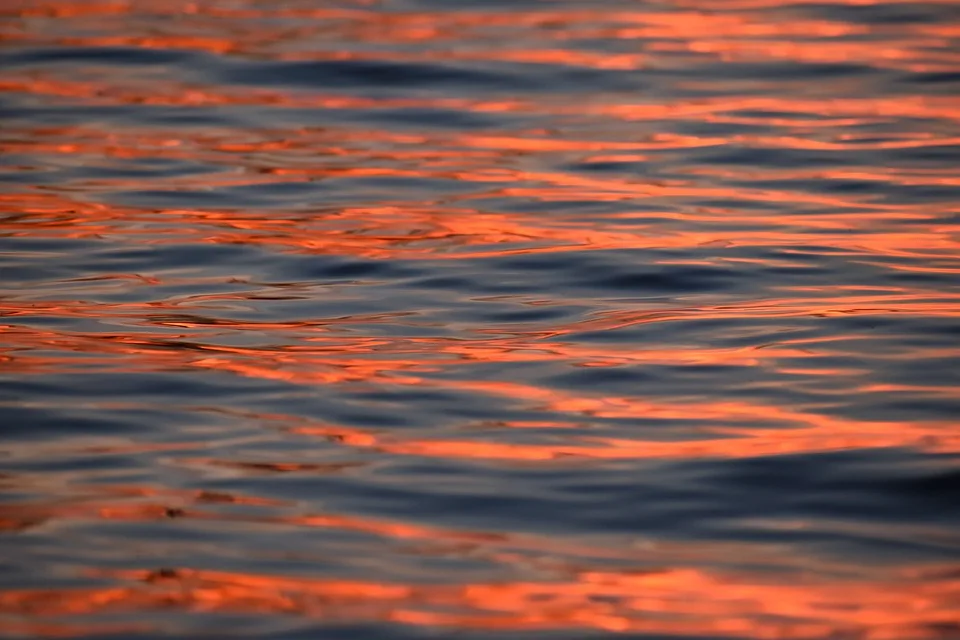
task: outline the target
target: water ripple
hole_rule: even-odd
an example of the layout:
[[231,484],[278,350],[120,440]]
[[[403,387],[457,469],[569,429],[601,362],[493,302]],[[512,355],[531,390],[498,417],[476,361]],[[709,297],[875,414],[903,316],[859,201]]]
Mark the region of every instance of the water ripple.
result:
[[137,2],[38,0],[0,8],[0,331],[0,533],[8,550],[0,564],[0,637],[51,637],[488,638],[633,638],[943,640],[960,635],[957,523],[958,260],[960,19],[955,2],[729,0],[457,2],[410,0]]

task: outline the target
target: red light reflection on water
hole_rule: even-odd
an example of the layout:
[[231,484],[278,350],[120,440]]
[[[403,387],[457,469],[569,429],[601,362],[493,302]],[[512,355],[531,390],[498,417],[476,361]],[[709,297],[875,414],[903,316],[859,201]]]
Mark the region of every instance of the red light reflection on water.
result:
[[[541,128],[432,133],[361,127],[287,127],[267,122],[249,129],[108,127],[97,124],[23,125],[2,139],[3,151],[37,167],[118,166],[139,158],[203,163],[215,171],[150,180],[169,191],[375,177],[440,180],[475,185],[470,193],[326,208],[160,209],[109,204],[104,194],[144,187],[135,177],[102,177],[11,189],[0,195],[3,234],[11,238],[86,239],[146,244],[245,244],[273,251],[390,260],[482,259],[520,253],[740,246],[803,248],[811,242],[907,273],[955,273],[958,242],[940,203],[884,202],[862,192],[812,193],[781,186],[789,181],[854,180],[925,187],[960,185],[948,171],[862,166],[730,168],[696,164],[664,179],[567,171],[570,162],[645,163],[657,154],[732,146],[766,150],[867,151],[937,148],[960,142],[960,136],[930,128],[879,137],[833,131],[903,120],[959,124],[960,108],[952,97],[931,95],[790,95],[756,95],[731,80],[729,95],[671,100],[632,96],[576,101],[546,97],[367,97],[329,92],[206,85],[159,72],[145,77],[90,66],[68,71],[13,70],[0,80],[0,91],[45,104],[337,110],[446,109],[467,113],[603,120],[603,135]],[[576,341],[576,333],[684,320],[690,309],[599,310],[585,319],[532,327],[473,327],[468,339],[394,338],[337,331],[352,323],[390,322],[391,315],[318,320],[201,322],[186,315],[251,299],[247,293],[222,293],[138,303],[93,302],[94,292],[168,285],[177,277],[162,273],[97,273],[2,298],[0,365],[13,376],[84,371],[212,371],[303,385],[379,384],[451,390],[569,418],[504,421],[485,439],[314,423],[288,415],[259,416],[292,437],[336,442],[346,452],[478,461],[487,464],[560,464],[573,460],[652,460],[749,457],[895,446],[942,454],[960,452],[960,434],[946,422],[840,418],[814,407],[788,407],[756,401],[670,400],[470,378],[469,364],[534,362],[585,367],[723,365],[838,380],[858,371],[835,361],[848,353],[827,338],[786,340],[756,348],[607,346]],[[646,570],[612,569],[597,557],[629,566],[639,558],[631,552],[590,548],[557,536],[465,531],[340,513],[292,514],[281,500],[154,487],[113,487],[73,496],[66,480],[55,498],[0,507],[0,531],[41,532],[78,522],[198,521],[340,530],[418,545],[423,553],[472,553],[504,568],[522,563],[529,576],[506,581],[429,582],[298,577],[184,568],[157,571],[82,569],[109,587],[10,589],[0,593],[0,613],[10,631],[41,638],[164,627],[160,618],[133,628],[48,621],[53,617],[160,612],[289,613],[326,620],[353,619],[506,631],[567,628],[799,640],[849,635],[868,640],[946,638],[956,627],[960,583],[947,567],[854,568],[804,557],[769,560],[789,574],[723,568],[729,556],[753,557],[758,549],[707,543],[659,547],[643,559]],[[368,59],[383,56],[357,45],[396,46],[391,60],[559,64],[582,69],[631,70],[682,68],[693,59],[732,63],[843,63],[911,73],[954,72],[960,62],[956,24],[903,24],[879,40],[874,26],[810,18],[769,19],[776,0],[735,0],[718,10],[713,3],[676,0],[663,12],[551,8],[527,12],[376,12],[360,1],[337,9],[297,3],[58,2],[43,0],[4,6],[0,38],[20,46],[132,46],[284,60]],[[781,287],[774,298],[733,305],[698,305],[695,317],[704,320],[903,314],[960,317],[960,300],[914,280],[896,289]],[[231,469],[237,473],[336,473],[360,464],[238,460],[211,454],[202,442],[105,446],[102,453],[163,453],[184,467]],[[674,420],[701,424],[688,440],[668,441],[580,432],[578,425],[593,419]],[[605,214],[603,226],[561,211],[549,216],[485,208],[484,202],[500,198],[558,204],[570,200],[646,205]],[[862,381],[837,393],[919,391],[943,398],[954,392],[946,387]],[[766,131],[707,135],[663,130],[664,121],[749,126]],[[210,331],[259,332],[279,346],[257,348],[215,344]],[[613,55],[575,49],[570,42],[593,39],[647,43]],[[30,324],[41,316],[111,324],[84,332]],[[549,433],[558,428],[571,433],[561,440],[512,442],[511,435]],[[229,516],[215,509],[225,503],[263,510],[268,515]],[[912,347],[893,357],[908,363],[940,349]],[[502,30],[519,28],[525,37],[508,47]],[[746,177],[780,186],[728,185]],[[718,258],[718,263],[750,265],[748,258]],[[898,258],[928,258],[922,265],[890,262]],[[760,263],[797,266],[784,256]],[[540,565],[528,559],[535,550],[547,557]],[[86,444],[73,453],[99,455]],[[54,454],[37,444],[31,455]]]
[[868,640],[946,638],[941,629],[953,622],[953,604],[960,593],[960,581],[950,577],[910,573],[872,582],[821,583],[800,577],[787,586],[772,580],[758,581],[755,577],[687,569],[612,572],[569,569],[565,580],[441,586],[277,577],[212,571],[177,570],[112,572],[111,576],[131,586],[76,590],[8,592],[0,596],[0,610],[7,613],[40,609],[54,616],[111,612],[148,611],[175,607],[197,612],[258,613],[290,613],[332,620],[358,619],[479,629],[520,630],[580,628],[657,633],[708,634],[723,637],[786,638],[820,638],[849,632]]

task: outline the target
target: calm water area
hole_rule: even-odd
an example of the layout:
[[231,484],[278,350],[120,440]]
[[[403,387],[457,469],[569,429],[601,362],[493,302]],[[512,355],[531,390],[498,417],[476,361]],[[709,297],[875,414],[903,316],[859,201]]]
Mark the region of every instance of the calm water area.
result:
[[0,638],[258,638],[284,640],[958,640],[960,629],[960,1],[949,0],[5,0],[0,15]]

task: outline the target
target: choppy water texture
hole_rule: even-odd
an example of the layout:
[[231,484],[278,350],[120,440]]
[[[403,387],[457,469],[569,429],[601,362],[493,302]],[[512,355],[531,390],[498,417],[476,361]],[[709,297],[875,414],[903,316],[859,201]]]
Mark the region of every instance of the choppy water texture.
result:
[[14,0],[3,4],[0,37],[2,142],[0,468],[0,636],[41,638],[67,636],[415,639],[652,639],[911,640],[960,638],[959,381],[960,3],[876,0],[452,1]]

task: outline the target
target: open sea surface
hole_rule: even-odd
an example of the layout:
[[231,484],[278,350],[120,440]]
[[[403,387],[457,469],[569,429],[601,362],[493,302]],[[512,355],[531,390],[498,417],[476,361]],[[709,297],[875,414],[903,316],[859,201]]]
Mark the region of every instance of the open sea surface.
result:
[[0,10],[0,636],[6,638],[218,638],[404,640],[957,640],[960,630],[960,3],[954,0],[7,0]]

